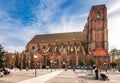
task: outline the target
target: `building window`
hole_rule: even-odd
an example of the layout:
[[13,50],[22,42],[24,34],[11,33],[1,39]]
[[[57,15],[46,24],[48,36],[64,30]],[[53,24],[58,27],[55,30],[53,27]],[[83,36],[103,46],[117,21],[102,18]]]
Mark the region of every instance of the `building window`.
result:
[[97,39],[99,39],[99,34],[97,34]]
[[33,45],[32,50],[34,53],[35,48]]
[[43,46],[42,49],[43,52],[47,51],[46,50],[46,46]]
[[96,16],[97,19],[100,18],[100,12],[98,12],[97,11]]
[[43,46],[43,49],[46,49],[46,46]]

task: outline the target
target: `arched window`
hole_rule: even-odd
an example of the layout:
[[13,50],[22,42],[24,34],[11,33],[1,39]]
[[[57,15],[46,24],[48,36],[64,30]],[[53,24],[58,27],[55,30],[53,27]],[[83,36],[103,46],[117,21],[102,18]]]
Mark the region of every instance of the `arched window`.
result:
[[35,48],[33,45],[32,50],[34,53]]
[[42,52],[45,52],[46,51],[46,47],[45,44],[42,48]]
[[46,45],[45,47],[44,45],[42,49],[46,49]]
[[98,12],[97,11],[96,16],[97,19],[100,18],[100,12]]

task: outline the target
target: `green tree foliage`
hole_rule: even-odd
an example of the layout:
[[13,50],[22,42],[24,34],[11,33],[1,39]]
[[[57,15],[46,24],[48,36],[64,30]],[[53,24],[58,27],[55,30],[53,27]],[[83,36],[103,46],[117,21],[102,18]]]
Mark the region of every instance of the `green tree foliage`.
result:
[[87,65],[91,65],[92,66],[96,63],[95,59],[89,59],[87,63]]
[[79,61],[79,65],[82,66],[86,64],[82,61]]
[[4,50],[3,49],[2,45],[0,43],[0,68],[4,67],[5,65],[5,55],[6,55]]
[[110,66],[113,68],[114,68],[118,65],[117,64],[116,62],[112,62],[111,64],[110,62]]

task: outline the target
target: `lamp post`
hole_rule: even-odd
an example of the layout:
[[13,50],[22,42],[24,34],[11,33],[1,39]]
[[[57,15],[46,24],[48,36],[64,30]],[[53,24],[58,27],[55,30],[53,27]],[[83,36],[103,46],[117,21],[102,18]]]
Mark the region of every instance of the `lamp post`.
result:
[[35,63],[34,62],[35,72],[35,78],[37,76],[37,72],[36,69],[37,65],[36,60],[38,57],[37,55],[34,55]]
[[30,70],[30,59],[28,62],[28,67]]
[[55,69],[56,71],[56,66],[57,62],[55,60]]
[[51,63],[51,73],[52,71],[52,60],[50,61]]
[[67,68],[69,68],[69,61],[70,59],[68,57],[67,62]]
[[107,72],[106,63],[107,62],[104,62],[104,67]]

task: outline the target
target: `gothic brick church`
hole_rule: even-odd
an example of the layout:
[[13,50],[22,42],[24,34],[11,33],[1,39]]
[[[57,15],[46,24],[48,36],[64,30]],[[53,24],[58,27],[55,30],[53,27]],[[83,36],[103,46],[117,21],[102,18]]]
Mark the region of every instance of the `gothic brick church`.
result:
[[[95,60],[95,65],[99,67],[109,67],[109,63],[108,46],[108,37],[107,18],[107,9],[105,5],[95,5],[97,6],[92,6],[86,23],[84,29],[80,33],[79,29],[78,32],[61,33],[53,34],[44,34],[36,35],[30,40],[26,46],[25,55],[24,57],[25,61],[24,66],[28,66],[30,68],[34,68],[33,63],[36,61],[38,63],[37,67],[40,68],[51,67],[61,68],[63,64],[66,64],[67,67],[70,67],[74,65],[91,65],[89,61],[91,59]],[[35,60],[34,55],[36,55],[37,56]]]

